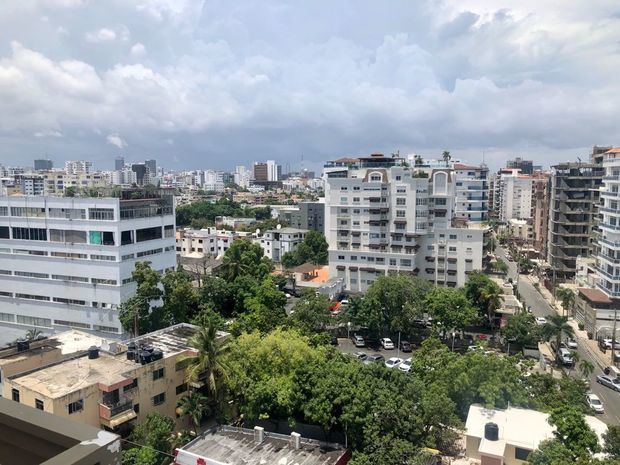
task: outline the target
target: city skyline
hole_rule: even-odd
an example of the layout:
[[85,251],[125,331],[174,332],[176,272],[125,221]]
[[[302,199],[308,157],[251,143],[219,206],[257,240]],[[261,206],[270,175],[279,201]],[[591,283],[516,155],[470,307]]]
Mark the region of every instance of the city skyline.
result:
[[545,160],[549,165],[581,156],[594,144],[608,144],[620,136],[611,113],[619,88],[612,71],[618,60],[618,7],[612,2],[599,2],[596,7],[577,0],[561,10],[527,1],[504,1],[501,9],[491,1],[395,2],[390,9],[372,2],[260,5],[242,1],[231,11],[223,2],[201,1],[170,2],[114,1],[102,6],[83,0],[34,0],[6,6],[0,19],[0,98],[0,136],[3,140],[0,163],[12,165],[16,159],[50,157],[58,164],[63,159],[89,159],[104,170],[106,161],[122,154],[129,160],[155,158],[170,169],[220,168],[271,158],[282,164],[301,160],[310,169],[338,156],[397,152],[432,156],[446,149],[475,164],[484,159],[492,170],[515,156]]

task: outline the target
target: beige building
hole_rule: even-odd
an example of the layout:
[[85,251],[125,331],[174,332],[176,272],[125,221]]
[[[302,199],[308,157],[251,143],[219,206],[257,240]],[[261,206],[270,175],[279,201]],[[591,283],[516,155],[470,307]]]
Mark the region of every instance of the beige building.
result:
[[[184,357],[196,353],[188,344],[188,340],[197,332],[197,326],[180,324],[141,336],[125,343],[103,343],[99,347],[76,353],[69,359],[53,363],[8,377],[4,382],[3,391],[4,397],[44,411],[90,425],[123,434],[133,421],[142,421],[148,413],[155,411],[172,418],[176,418],[176,406],[178,398],[186,393],[185,372],[179,363]],[[225,337],[226,333],[221,333],[219,337]]]

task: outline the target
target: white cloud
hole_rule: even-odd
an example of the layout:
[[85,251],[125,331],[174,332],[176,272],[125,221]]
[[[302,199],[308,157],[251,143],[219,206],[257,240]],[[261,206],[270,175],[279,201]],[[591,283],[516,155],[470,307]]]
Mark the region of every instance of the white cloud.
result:
[[88,42],[97,43],[108,42],[112,42],[116,40],[117,36],[116,32],[114,30],[107,28],[103,28],[92,32],[88,32],[85,37]]
[[62,137],[62,132],[57,130],[49,129],[44,130],[38,131],[33,134],[35,138],[42,138],[53,137],[57,138]]
[[114,146],[118,147],[120,149],[127,147],[127,143],[117,134],[109,134],[106,138],[107,143]]
[[146,53],[146,49],[144,45],[142,43],[138,42],[131,47],[130,52],[132,56],[137,57],[141,57],[145,55]]

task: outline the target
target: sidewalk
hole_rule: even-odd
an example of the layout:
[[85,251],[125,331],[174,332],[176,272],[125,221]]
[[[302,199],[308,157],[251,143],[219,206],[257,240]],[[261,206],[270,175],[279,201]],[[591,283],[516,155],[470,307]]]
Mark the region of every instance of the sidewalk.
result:
[[[611,354],[601,352],[596,341],[589,339],[586,331],[578,328],[578,322],[571,317],[570,316],[568,322],[573,329],[575,337],[581,347],[585,350],[600,369],[603,369],[611,364]],[[564,309],[559,301],[553,304],[554,298],[550,291],[541,284],[538,286],[537,290],[555,311],[559,315],[564,315],[569,314]],[[530,275],[522,275],[520,279],[526,279],[532,283],[532,285],[538,282],[538,278]]]

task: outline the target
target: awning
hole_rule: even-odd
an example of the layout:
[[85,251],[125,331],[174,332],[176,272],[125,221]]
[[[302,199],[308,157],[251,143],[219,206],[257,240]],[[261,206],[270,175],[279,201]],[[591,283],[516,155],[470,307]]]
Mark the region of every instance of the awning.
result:
[[106,426],[112,429],[124,423],[132,420],[136,418],[137,416],[136,412],[132,408],[120,414],[115,416],[109,420],[100,418],[102,425]]

